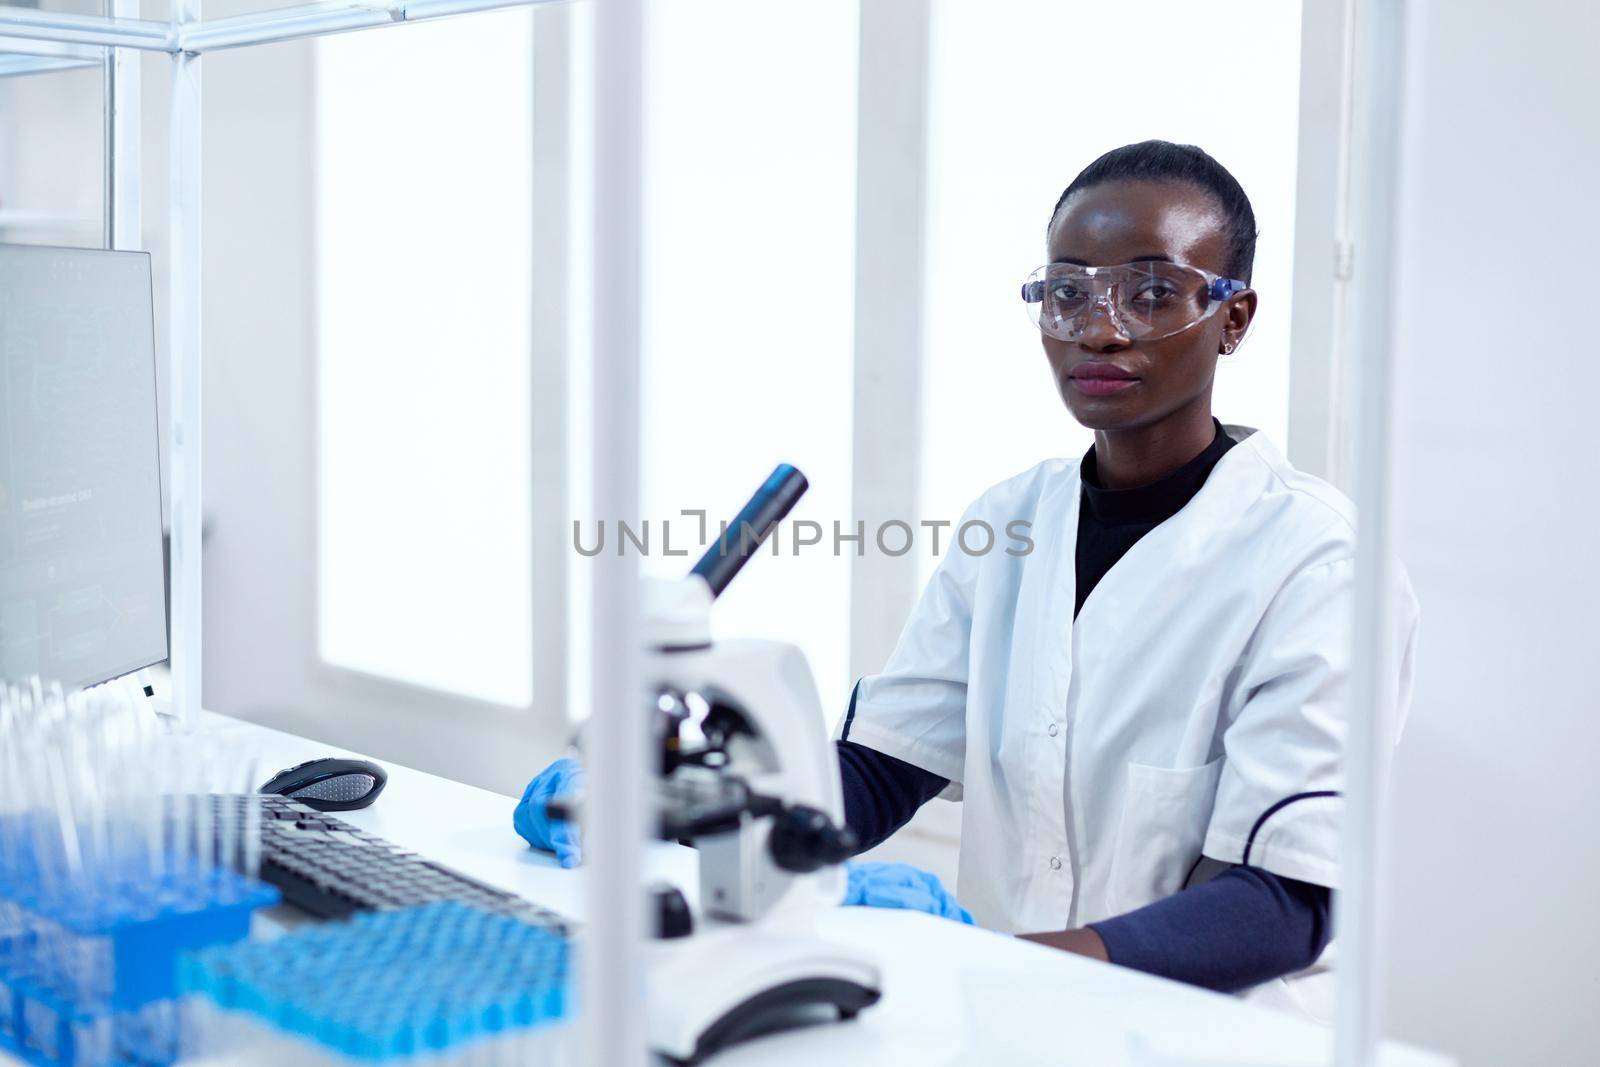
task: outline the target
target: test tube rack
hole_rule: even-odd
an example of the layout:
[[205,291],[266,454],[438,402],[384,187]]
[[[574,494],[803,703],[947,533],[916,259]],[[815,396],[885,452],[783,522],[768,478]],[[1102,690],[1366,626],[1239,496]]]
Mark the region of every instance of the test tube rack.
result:
[[548,1063],[560,1060],[564,1028],[556,1025],[570,1012],[571,944],[560,930],[451,901],[361,915],[346,921],[309,927],[272,941],[217,946],[189,954],[183,960],[179,980],[191,1013],[188,1031],[197,1035],[196,1050],[210,1061],[235,1063],[358,1064]]
[[248,935],[253,911],[278,901],[278,891],[228,869],[169,861],[154,875],[144,866],[121,877],[49,887],[25,854],[0,867],[0,1049],[40,1067],[166,1067],[180,1056],[180,1015],[177,1005],[179,957],[190,950],[241,940]]

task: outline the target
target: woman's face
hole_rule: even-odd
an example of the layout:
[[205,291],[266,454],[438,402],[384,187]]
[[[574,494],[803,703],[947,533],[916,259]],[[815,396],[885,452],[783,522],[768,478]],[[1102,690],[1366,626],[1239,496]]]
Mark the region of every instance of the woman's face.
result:
[[[1234,347],[1243,336],[1257,305],[1254,290],[1244,290],[1202,322],[1171,336],[1149,342],[1130,339],[1102,309],[1091,313],[1077,341],[1063,341],[1041,333],[1043,346],[1060,392],[1074,418],[1094,430],[1125,430],[1149,426],[1187,407],[1201,403],[1209,415],[1211,387],[1219,354]],[[1223,209],[1202,189],[1179,183],[1129,181],[1101,184],[1075,194],[1062,206],[1049,229],[1048,254],[1051,262],[1103,267],[1156,258],[1228,275]],[[1130,377],[1127,385],[1090,384],[1085,368],[1093,364],[1102,374],[1113,368]]]

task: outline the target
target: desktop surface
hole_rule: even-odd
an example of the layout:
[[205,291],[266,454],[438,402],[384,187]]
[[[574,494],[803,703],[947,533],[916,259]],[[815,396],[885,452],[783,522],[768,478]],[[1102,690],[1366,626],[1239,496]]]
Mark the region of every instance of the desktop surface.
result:
[[[1321,1067],[1330,1061],[1331,1032],[1303,1020],[1224,996],[925,915],[865,908],[838,908],[822,917],[822,935],[872,950],[884,966],[884,998],[854,1021],[760,1038],[711,1059],[717,1067],[812,1067],[819,1062],[917,1067],[968,1064],[1092,1064],[1096,1067]],[[515,893],[581,924],[584,917],[583,869],[561,870],[552,857],[529,849],[511,830],[513,798],[386,762],[390,785],[370,808],[339,813],[339,818],[491,885]],[[259,726],[208,714],[205,727],[230,743],[249,746],[267,770],[326,755],[363,755]],[[696,853],[677,844],[656,843],[647,850],[646,875],[671,881],[693,898],[697,880]],[[1450,1067],[1451,1059],[1390,1043],[1383,1049],[1383,1067]],[[288,924],[304,920],[280,912]]]

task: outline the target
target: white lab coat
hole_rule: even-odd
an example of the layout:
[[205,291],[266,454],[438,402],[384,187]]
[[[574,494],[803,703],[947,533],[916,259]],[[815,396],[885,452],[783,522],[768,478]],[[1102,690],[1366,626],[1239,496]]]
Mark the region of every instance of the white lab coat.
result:
[[[970,557],[954,546],[932,577],[882,674],[863,679],[842,735],[951,780],[944,798],[965,801],[957,894],[983,926],[1010,932],[1057,930],[1125,913],[1179,891],[1200,856],[1238,864],[1253,823],[1273,803],[1294,793],[1342,788],[1355,542],[1352,504],[1328,484],[1295,470],[1259,432],[1228,426],[1236,441],[1186,507],[1143,537],[1097,584],[1074,623],[1075,545],[1081,489],[1078,460],[1051,460],[990,489],[962,520],[983,519],[1000,535],[991,553]],[[1340,799],[1295,803],[1274,815],[1255,840],[1250,862],[1282,876],[1338,887]],[[1396,567],[1396,732],[1409,699],[1417,608],[1404,574]],[[1026,555],[1007,555],[1006,524],[1028,519],[1035,548]],[[1327,1010],[1300,995],[1287,998],[1316,1016]]]

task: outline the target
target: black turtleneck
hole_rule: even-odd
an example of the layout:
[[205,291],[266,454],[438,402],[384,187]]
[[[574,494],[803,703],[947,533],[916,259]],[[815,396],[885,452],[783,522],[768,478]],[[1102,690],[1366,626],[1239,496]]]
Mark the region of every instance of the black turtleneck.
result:
[[1082,498],[1080,504],[1075,558],[1076,576],[1075,618],[1100,580],[1139,539],[1181,510],[1201,489],[1216,464],[1235,443],[1214,418],[1215,435],[1210,445],[1192,460],[1160,480],[1144,486],[1120,490],[1108,490],[1099,486],[1094,447],[1089,448],[1081,463]]

